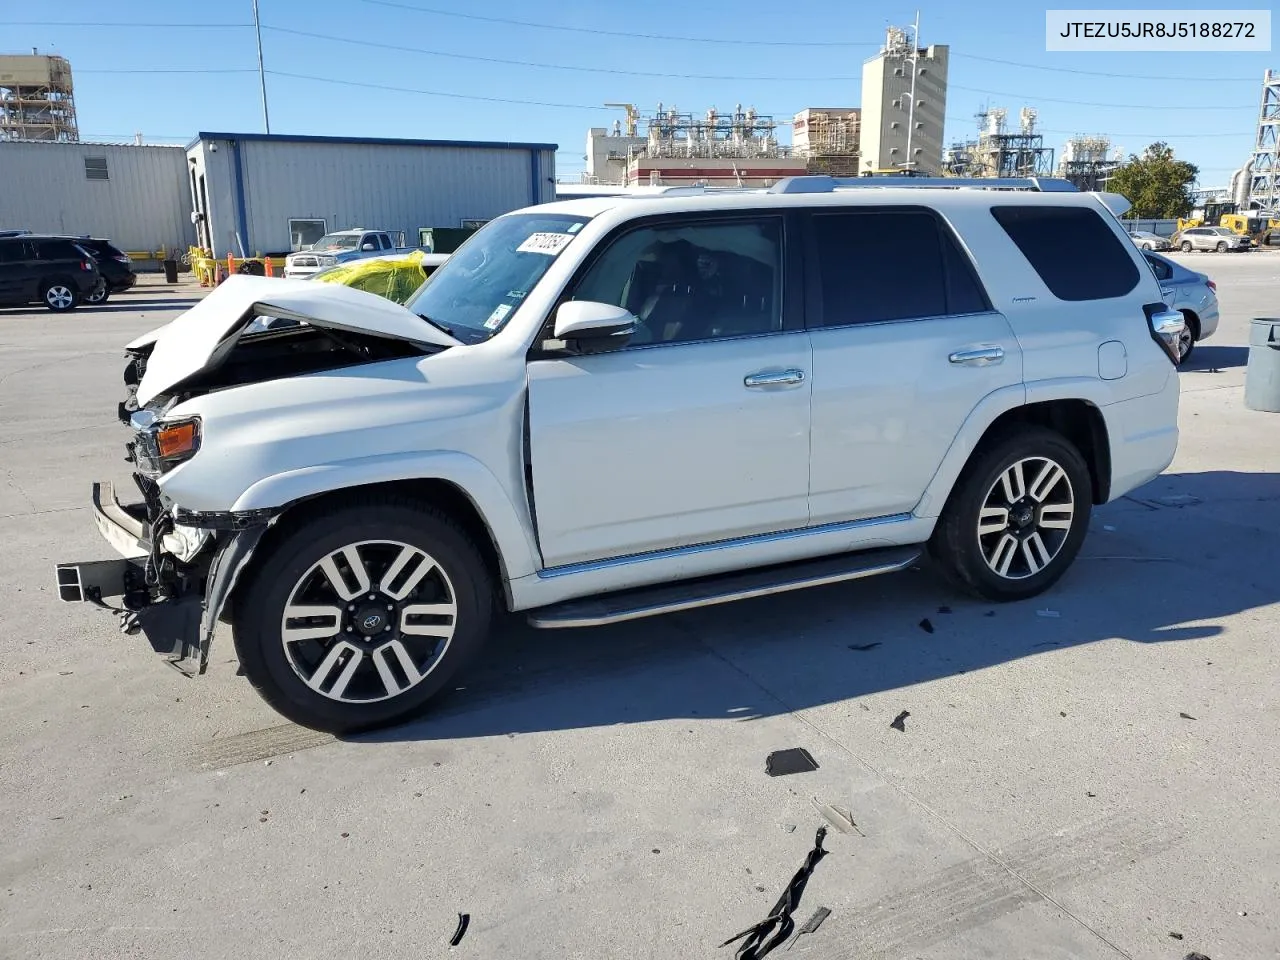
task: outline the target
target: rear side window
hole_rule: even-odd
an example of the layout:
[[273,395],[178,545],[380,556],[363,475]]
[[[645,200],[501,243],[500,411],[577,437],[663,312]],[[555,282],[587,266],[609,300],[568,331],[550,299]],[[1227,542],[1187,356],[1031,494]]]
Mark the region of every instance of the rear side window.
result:
[[25,261],[28,257],[25,241],[0,239],[0,263],[12,263]]
[[1168,264],[1152,256],[1147,255],[1146,260],[1150,265],[1157,279],[1161,281],[1167,280],[1172,277],[1172,269]]
[[1014,242],[1055,297],[1065,301],[1081,301],[1107,299],[1123,296],[1136,288],[1140,275],[1128,249],[1094,210],[1081,207],[1059,207],[1021,205],[992,207],[992,215]]
[[83,259],[83,254],[71,240],[41,240],[35,242],[38,260],[78,260]]
[[822,306],[820,317],[811,318],[811,325],[840,326],[979,312],[991,307],[968,261],[948,229],[933,212],[919,208],[876,208],[813,215],[812,224]]

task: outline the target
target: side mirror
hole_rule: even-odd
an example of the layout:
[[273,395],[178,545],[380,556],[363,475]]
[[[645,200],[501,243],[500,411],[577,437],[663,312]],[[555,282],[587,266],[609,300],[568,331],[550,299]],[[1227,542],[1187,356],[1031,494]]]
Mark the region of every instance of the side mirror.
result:
[[562,304],[556,312],[554,334],[556,339],[570,345],[579,353],[598,353],[620,348],[626,344],[635,331],[637,318],[624,308],[610,304],[588,301],[569,301]]
[[361,250],[364,251],[372,251],[376,249],[375,244],[368,242],[362,243]]

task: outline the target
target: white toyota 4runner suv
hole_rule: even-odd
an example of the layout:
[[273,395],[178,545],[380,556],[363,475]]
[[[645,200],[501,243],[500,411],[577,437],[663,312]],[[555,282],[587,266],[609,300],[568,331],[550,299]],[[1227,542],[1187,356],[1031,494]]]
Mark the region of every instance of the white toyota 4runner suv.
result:
[[[503,216],[478,231],[404,306],[339,285],[235,275],[174,322],[130,344],[121,416],[134,430],[128,449],[143,503],[122,506],[107,483],[94,485],[95,523],[122,558],[58,566],[61,599],[105,605],[185,673],[203,673],[217,622],[230,623],[242,671],[280,714],[311,727],[343,732],[392,722],[422,707],[482,646],[498,604],[542,627],[590,626],[899,570],[927,556],[957,586],[994,602],[1024,599],[1049,588],[1075,559],[1092,509],[1157,476],[1172,460],[1177,440],[1179,314],[1163,306],[1156,278],[1115,218],[1128,204],[1115,195],[1079,193],[1062,180],[858,180],[802,176],[763,190],[671,190],[666,196],[597,198],[542,205]],[[257,316],[289,317],[301,323],[262,331]]]

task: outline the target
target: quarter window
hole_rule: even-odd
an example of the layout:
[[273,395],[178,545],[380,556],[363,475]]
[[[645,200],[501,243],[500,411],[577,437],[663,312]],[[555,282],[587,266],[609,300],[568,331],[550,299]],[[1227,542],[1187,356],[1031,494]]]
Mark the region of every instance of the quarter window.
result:
[[918,208],[881,208],[815,215],[812,222],[821,297],[820,316],[811,319],[810,326],[840,326],[979,312],[991,307],[967,259],[950,232],[931,211]]
[[1019,205],[993,207],[991,212],[1055,297],[1065,301],[1085,301],[1120,297],[1132,291],[1139,281],[1139,273],[1128,249],[1094,210],[1082,207],[1066,207]]
[[707,223],[666,224],[635,229],[618,238],[593,264],[575,289],[574,298],[623,306],[640,320],[632,344],[687,342],[774,332],[782,330],[782,225],[780,217]]

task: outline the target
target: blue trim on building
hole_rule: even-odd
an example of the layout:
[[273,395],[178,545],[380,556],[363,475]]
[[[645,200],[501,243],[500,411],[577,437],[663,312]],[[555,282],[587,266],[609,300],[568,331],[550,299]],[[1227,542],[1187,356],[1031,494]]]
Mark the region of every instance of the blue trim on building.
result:
[[243,246],[243,251],[236,251],[242,255],[252,255],[253,249],[248,232],[247,209],[242,160],[241,147],[239,140],[232,140],[231,144],[232,150],[233,170],[235,186],[238,233],[240,242]]
[[199,132],[193,140],[187,144],[187,150],[204,140],[251,141],[380,145],[513,150],[558,150],[558,144],[487,141],[407,139],[273,134],[213,132]]
[[530,205],[538,205],[540,202],[541,182],[540,163],[540,152],[537,148],[530,151],[531,173],[531,185],[532,191]]

